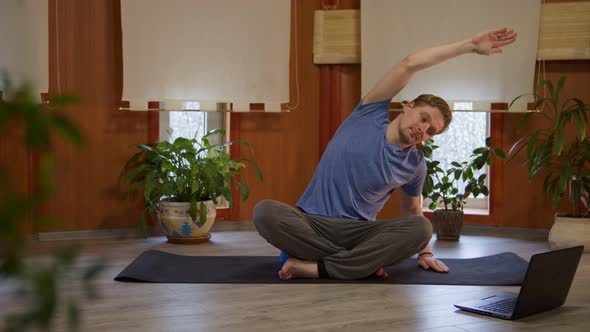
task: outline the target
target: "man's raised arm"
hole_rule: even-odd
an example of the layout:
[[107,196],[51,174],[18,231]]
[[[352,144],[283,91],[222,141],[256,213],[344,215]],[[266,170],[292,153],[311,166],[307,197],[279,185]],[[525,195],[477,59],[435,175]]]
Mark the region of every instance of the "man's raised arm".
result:
[[407,56],[400,62],[392,67],[371,89],[364,100],[364,104],[393,98],[396,95],[406,86],[414,74],[419,71],[460,55],[470,53],[475,53],[483,55],[489,55],[502,52],[502,47],[506,46],[515,42],[517,34],[511,29],[504,28],[495,30],[485,31],[477,34],[471,38],[451,43],[420,50]]

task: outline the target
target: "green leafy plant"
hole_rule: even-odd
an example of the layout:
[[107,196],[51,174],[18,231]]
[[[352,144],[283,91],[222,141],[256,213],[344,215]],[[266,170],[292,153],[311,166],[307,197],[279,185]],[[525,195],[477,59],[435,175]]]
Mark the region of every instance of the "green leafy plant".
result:
[[[192,218],[196,222],[197,202],[201,204],[199,220],[203,224],[206,220],[206,209],[203,202],[211,199],[216,204],[219,198],[224,197],[233,207],[232,184],[237,186],[241,194],[242,200],[247,200],[249,193],[248,186],[242,181],[240,172],[248,163],[255,169],[258,179],[262,181],[262,173],[257,165],[251,158],[241,158],[237,161],[231,159],[227,149],[233,143],[246,145],[252,155],[254,150],[249,143],[238,140],[232,141],[222,144],[210,144],[210,138],[215,135],[224,136],[225,130],[217,129],[208,132],[200,139],[176,138],[173,142],[161,141],[151,145],[147,144],[141,144],[137,145],[140,151],[133,155],[127,162],[122,171],[122,185],[130,192],[142,191],[147,211],[154,218],[159,201],[191,202],[189,213]],[[140,221],[143,229],[145,223],[143,214]]]
[[[569,186],[570,190],[569,196],[573,207],[570,215],[574,217],[586,217],[590,216],[588,197],[590,190],[590,141],[586,136],[587,116],[590,106],[578,98],[571,98],[561,101],[561,94],[566,80],[564,76],[558,80],[556,87],[550,80],[540,80],[534,94],[535,100],[533,108],[539,111],[527,113],[518,126],[517,130],[519,134],[532,116],[539,117],[545,120],[546,126],[523,136],[514,143],[509,152],[507,159],[511,160],[523,150],[526,154],[526,162],[530,179],[541,174],[545,174],[543,185],[544,196],[551,196],[553,208],[557,207],[559,201],[565,198]],[[510,107],[517,100],[530,94],[519,96],[512,101]],[[544,97],[540,94],[545,90]]]
[[[501,159],[505,159],[505,154],[501,149],[492,147],[490,136],[485,141],[486,146],[474,149],[472,154],[467,161],[454,161],[451,163],[452,167],[446,170],[440,167],[440,161],[433,160],[433,151],[440,147],[435,145],[433,139],[429,139],[422,144],[419,148],[423,153],[426,159],[427,173],[422,193],[422,197],[430,199],[429,209],[434,210],[441,205],[446,210],[462,211],[467,199],[470,195],[477,197],[480,195],[489,196],[489,190],[485,184],[486,174],[482,174],[476,177],[476,172],[485,166],[491,164],[494,156]],[[466,185],[461,187],[461,181]]]
[[[59,223],[57,219],[39,216],[33,211],[54,194],[53,173],[54,157],[51,137],[56,133],[81,147],[85,143],[81,133],[60,109],[64,106],[76,103],[78,99],[72,96],[58,96],[51,99],[48,104],[39,104],[28,86],[24,84],[14,88],[7,74],[3,74],[2,96],[0,100],[0,128],[5,130],[15,126],[23,128],[23,146],[30,153],[37,153],[40,157],[38,172],[30,175],[36,185],[32,192],[23,194],[17,190],[11,180],[14,176],[4,169],[0,169],[0,246],[0,278],[6,281],[15,282],[25,306],[5,316],[3,331],[50,330],[59,309],[64,307],[69,326],[74,329],[79,325],[81,313],[78,306],[81,301],[96,297],[97,291],[93,281],[103,268],[104,263],[94,264],[84,269],[78,269],[75,265],[80,249],[76,246],[70,246],[57,250],[49,261],[45,260],[41,262],[30,256],[30,242],[24,226],[30,222],[35,226],[40,226]],[[80,285],[84,299],[64,294],[59,290],[67,287],[72,289],[74,285]]]

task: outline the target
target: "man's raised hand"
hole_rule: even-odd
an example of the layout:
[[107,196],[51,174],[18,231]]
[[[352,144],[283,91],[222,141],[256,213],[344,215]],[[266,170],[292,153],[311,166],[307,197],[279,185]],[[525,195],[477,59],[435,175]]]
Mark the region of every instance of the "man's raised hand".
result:
[[517,33],[514,32],[514,30],[506,28],[499,29],[482,32],[478,34],[472,38],[472,42],[474,45],[474,52],[483,55],[489,55],[498,53],[502,53],[502,47],[512,44],[516,41]]

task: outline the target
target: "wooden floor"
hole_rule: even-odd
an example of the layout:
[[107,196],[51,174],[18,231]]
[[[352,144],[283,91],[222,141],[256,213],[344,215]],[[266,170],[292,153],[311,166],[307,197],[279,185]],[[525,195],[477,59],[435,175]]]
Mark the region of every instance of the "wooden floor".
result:
[[[108,267],[99,279],[101,297],[98,301],[84,303],[82,315],[83,323],[82,331],[324,331],[536,331],[590,331],[590,255],[584,255],[565,305],[558,309],[512,322],[457,311],[452,304],[461,301],[476,299],[498,291],[518,291],[518,287],[411,285],[314,284],[267,285],[161,284],[114,282],[113,278],[144,250],[153,249],[188,255],[277,255],[278,251],[258,236],[248,222],[232,223],[216,223],[211,243],[193,246],[168,244],[163,237],[121,240],[84,240],[85,249],[79,265],[88,265],[98,256],[108,257]],[[543,230],[513,229],[502,229],[486,227],[471,227],[466,229],[459,242],[444,242],[433,240],[430,245],[438,257],[466,258],[511,251],[528,260],[532,254],[549,250],[546,241],[547,232]],[[14,287],[3,281],[0,285],[0,315],[19,309],[14,299]],[[64,242],[41,242],[37,249],[40,253],[57,246]],[[56,325],[55,331],[66,330],[63,321]]]

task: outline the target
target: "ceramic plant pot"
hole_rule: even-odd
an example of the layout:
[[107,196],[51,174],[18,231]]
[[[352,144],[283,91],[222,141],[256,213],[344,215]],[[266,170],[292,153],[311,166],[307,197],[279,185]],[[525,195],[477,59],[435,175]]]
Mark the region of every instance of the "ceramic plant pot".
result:
[[209,232],[215,220],[216,214],[216,207],[213,201],[205,201],[204,203],[207,209],[207,216],[206,220],[202,225],[199,219],[201,203],[197,201],[197,220],[193,221],[189,213],[190,206],[190,202],[160,202],[158,206],[158,219],[163,230],[169,242],[182,244],[199,243],[207,242],[211,236]]

